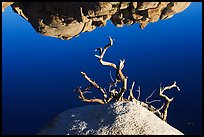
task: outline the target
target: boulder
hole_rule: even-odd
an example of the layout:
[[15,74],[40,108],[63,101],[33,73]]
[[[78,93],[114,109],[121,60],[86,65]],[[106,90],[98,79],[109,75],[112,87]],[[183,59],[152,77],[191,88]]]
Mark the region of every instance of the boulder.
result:
[[89,105],[77,108],[69,109],[59,114],[52,120],[43,128],[41,130],[37,135],[183,135],[183,133],[171,126],[167,123],[162,120],[153,113],[148,110],[140,105],[133,102],[114,102],[116,103],[111,103],[103,105]]
[[[191,2],[16,2],[11,5],[14,11],[25,19],[30,22],[34,29],[39,33],[46,36],[50,36],[62,39],[70,39],[79,35],[80,33],[93,31],[95,28],[105,26],[108,20],[111,20],[114,25],[118,27],[122,27],[125,25],[131,25],[136,23],[140,23],[140,28],[144,29],[150,22],[156,22],[160,19],[164,20],[172,17],[176,14],[183,11],[189,6]],[[5,6],[9,4],[9,2],[2,2],[4,6],[2,4],[2,11]]]

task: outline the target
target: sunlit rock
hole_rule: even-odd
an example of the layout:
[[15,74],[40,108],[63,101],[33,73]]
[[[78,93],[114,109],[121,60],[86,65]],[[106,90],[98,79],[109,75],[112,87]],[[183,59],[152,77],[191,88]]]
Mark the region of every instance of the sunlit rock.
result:
[[145,10],[153,8],[157,8],[157,7],[159,4],[159,2],[138,2],[137,10],[138,8],[139,12],[141,10]]
[[133,8],[136,9],[137,7],[137,2],[132,2]]
[[127,9],[129,6],[130,2],[121,2],[120,5],[120,10],[125,9]]
[[4,12],[5,8],[6,8],[15,2],[2,2],[2,12]]
[[164,19],[171,18],[173,15],[183,11],[189,6],[191,2],[16,2],[12,5],[13,11],[20,15],[28,21],[30,22],[33,27],[37,32],[46,36],[50,36],[62,39],[70,39],[78,35],[83,32],[88,32],[92,31],[96,28],[105,26],[109,19],[114,25],[118,27],[122,27],[125,25],[131,25],[137,23],[139,23],[140,28],[144,29],[148,24],[152,22],[156,22],[160,19]]
[[187,8],[190,4],[190,2],[172,2],[168,4],[166,8],[162,11],[162,13],[160,17],[160,19],[165,19],[170,18],[175,14],[181,12]]
[[167,123],[162,120],[154,114],[145,108],[133,102],[127,102],[125,103],[119,102],[112,103],[103,105],[93,105],[76,108],[67,110],[59,114],[44,127],[37,135],[183,135],[183,133],[171,126]]

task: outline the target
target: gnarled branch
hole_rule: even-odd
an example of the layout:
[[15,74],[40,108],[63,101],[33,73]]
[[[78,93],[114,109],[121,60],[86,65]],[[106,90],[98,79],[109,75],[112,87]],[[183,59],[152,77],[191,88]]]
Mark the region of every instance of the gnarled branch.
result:
[[[108,44],[103,48],[97,48],[96,51],[98,50],[99,51],[99,55],[95,55],[98,59],[101,64],[105,66],[109,66],[113,67],[116,71],[116,82],[121,82],[119,81],[123,82],[123,86],[121,90],[119,92],[117,96],[117,100],[120,101],[124,100],[123,97],[124,94],[127,89],[127,81],[128,77],[124,76],[124,73],[123,75],[122,70],[124,67],[125,60],[123,59],[124,60],[120,60],[118,67],[116,64],[109,62],[103,60],[103,58],[108,48],[110,48],[113,44],[113,40],[110,36],[109,38],[109,42],[110,40],[109,44]],[[119,78],[118,76],[119,74]]]
[[149,102],[148,99],[153,95],[156,90],[156,89],[145,99],[147,100],[145,100],[147,104],[150,104],[154,102],[160,101],[162,100],[153,100]]
[[116,64],[110,62],[104,61],[103,62],[103,58],[105,54],[105,53],[109,47],[111,47],[113,44],[113,40],[110,36],[109,39],[110,43],[106,45],[103,49],[101,48],[97,48],[95,51],[99,50],[99,55],[95,55],[98,59],[101,64],[106,66],[110,66],[114,68],[114,69],[118,69],[117,68]]
[[[91,85],[87,87],[83,90],[82,91],[80,87],[77,88],[77,92],[79,93],[79,97],[82,101],[87,102],[97,102],[101,104],[104,104],[110,102],[113,98],[117,101],[121,101],[125,102],[132,101],[138,103],[142,106],[146,108],[150,111],[157,115],[159,117],[166,121],[167,116],[167,112],[169,105],[173,100],[173,98],[167,98],[169,97],[164,94],[164,91],[171,89],[175,87],[179,90],[180,90],[178,86],[177,87],[176,82],[169,86],[164,87],[164,89],[160,84],[160,87],[159,96],[165,99],[166,101],[160,108],[156,109],[154,106],[150,105],[152,103],[158,101],[162,101],[160,100],[156,100],[148,101],[148,99],[152,97],[152,96],[156,90],[156,88],[146,99],[146,103],[142,102],[139,101],[140,95],[140,86],[138,86],[138,95],[137,99],[135,98],[133,94],[133,90],[135,83],[136,82],[133,82],[131,88],[129,89],[130,93],[127,100],[123,97],[125,92],[127,89],[127,83],[128,77],[124,75],[122,71],[124,67],[125,60],[119,60],[119,62],[118,66],[115,64],[111,62],[104,61],[103,59],[106,52],[113,44],[113,40],[110,36],[109,38],[109,42],[110,41],[104,48],[97,48],[96,51],[99,51],[99,55],[95,55],[98,59],[101,64],[105,66],[109,66],[113,68],[116,72],[116,76],[115,81],[111,75],[111,71],[110,73],[111,83],[110,81],[109,86],[108,93],[110,94],[109,99],[107,96],[106,89],[101,87],[93,80],[86,75],[86,73],[82,72],[81,73],[83,76]],[[96,98],[92,99],[88,99],[83,95],[89,91],[92,87],[94,87],[102,92],[103,96],[103,99],[98,99]],[[118,82],[122,82],[122,87],[118,89],[117,84]],[[159,112],[164,108],[164,112],[163,113]]]
[[161,85],[160,88],[159,96],[165,99],[166,100],[163,116],[163,120],[166,121],[167,117],[167,112],[170,104],[173,100],[175,98],[170,98],[162,93],[164,93],[164,91],[174,88],[177,88],[178,91],[180,91],[180,88],[176,85],[176,81],[174,81],[174,83],[172,85],[164,87],[164,89]]
[[141,90],[140,92],[140,86],[138,86],[138,91],[137,89],[138,95],[137,99],[139,102],[140,94]]
[[77,87],[77,92],[79,93],[79,97],[82,101],[87,102],[96,102],[101,104],[105,104],[105,102],[101,99],[95,99],[97,98],[93,99],[88,99],[84,96],[84,92],[88,89],[89,89],[93,86],[89,86],[83,90],[82,91],[80,87]]
[[130,101],[133,101],[137,103],[137,101],[134,96],[133,94],[133,90],[135,83],[134,81],[132,84],[132,86],[129,91],[130,91],[130,93],[128,97],[129,102]]
[[91,83],[94,87],[98,89],[103,93],[104,97],[104,99],[107,98],[107,94],[103,88],[101,87],[94,81],[87,76],[86,73],[82,72],[81,73],[87,81]]

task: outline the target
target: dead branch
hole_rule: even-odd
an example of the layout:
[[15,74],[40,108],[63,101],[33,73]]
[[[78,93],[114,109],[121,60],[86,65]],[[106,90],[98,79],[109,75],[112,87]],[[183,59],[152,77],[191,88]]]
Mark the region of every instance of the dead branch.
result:
[[111,70],[110,73],[110,77],[113,83],[114,83],[114,80],[111,74]]
[[103,88],[101,87],[94,81],[87,76],[86,73],[82,72],[81,73],[87,81],[91,83],[94,87],[98,89],[103,93],[104,97],[104,99],[107,98],[107,94]]
[[124,60],[120,60],[119,66],[117,68],[117,65],[113,63],[109,62],[103,60],[103,58],[108,48],[110,48],[113,44],[113,40],[110,36],[109,38],[109,42],[110,40],[109,44],[108,44],[103,48],[98,48],[94,51],[98,51],[97,50],[99,51],[99,55],[95,55],[98,59],[101,64],[105,66],[110,66],[117,70],[117,73],[115,74],[119,74],[120,77],[123,82],[125,78],[125,77],[122,72],[122,70],[124,67],[125,60],[123,59]]
[[[130,93],[127,100],[123,97],[125,92],[127,88],[128,77],[124,75],[122,71],[125,65],[125,60],[119,60],[119,62],[118,66],[115,64],[111,62],[104,61],[103,59],[106,52],[113,44],[113,40],[110,36],[109,39],[109,44],[108,44],[103,48],[97,48],[96,51],[99,51],[99,55],[95,55],[98,59],[101,65],[113,67],[116,72],[116,76],[115,81],[113,78],[110,71],[110,77],[112,82],[109,83],[109,87],[108,92],[110,94],[109,99],[107,96],[106,89],[101,87],[93,80],[86,75],[86,73],[82,72],[81,73],[83,76],[91,85],[87,87],[83,90],[82,91],[80,87],[77,88],[77,92],[79,93],[79,97],[82,101],[87,102],[96,102],[102,104],[108,103],[109,102],[113,99],[124,102],[132,101],[138,103],[142,106],[146,108],[165,121],[166,121],[167,115],[167,111],[171,102],[173,101],[173,98],[168,98],[168,96],[164,95],[164,91],[171,89],[175,87],[178,91],[180,90],[175,81],[172,85],[164,87],[160,86],[159,96],[165,99],[166,101],[160,108],[156,109],[154,106],[150,105],[152,103],[158,101],[162,101],[160,100],[156,100],[148,101],[152,96],[156,90],[156,88],[146,99],[146,103],[142,102],[139,101],[140,95],[140,86],[138,86],[138,95],[137,99],[134,97],[133,92],[135,82],[133,82],[131,87],[129,90]],[[94,87],[102,92],[103,96],[103,99],[99,99],[95,98],[91,99],[88,99],[83,95],[88,92],[92,87]],[[122,86],[119,90],[119,92],[117,86],[118,82],[122,82]],[[159,112],[164,108],[164,112],[163,113]]]
[[123,96],[125,92],[127,89],[127,78],[129,77],[125,77],[123,80],[123,87],[121,88],[117,98],[118,98],[118,101],[124,101],[124,100]]
[[[83,90],[82,89],[83,94],[87,93],[91,93],[87,91],[91,91],[89,90],[94,86],[92,84],[88,86]],[[80,88],[81,88],[81,87],[80,86]]]
[[137,101],[134,96],[133,94],[133,90],[135,83],[134,81],[132,84],[132,86],[129,91],[130,91],[130,93],[128,97],[129,102],[130,101],[133,101],[137,103]]
[[101,99],[95,99],[97,98],[91,99],[87,99],[83,94],[86,90],[92,88],[90,86],[88,87],[83,90],[82,91],[80,87],[77,87],[77,92],[79,93],[79,97],[82,101],[87,102],[96,102],[101,104],[105,104],[105,102]]
[[[114,82],[114,80],[111,74],[111,70],[110,72],[110,77],[112,81],[112,82],[109,83],[109,86],[110,84],[109,89],[110,89],[110,85],[112,87],[114,84],[114,87],[117,87],[117,83],[119,82],[116,78]],[[110,91],[110,90],[109,90],[109,91]]]
[[140,86],[138,86],[138,91],[137,89],[138,95],[137,99],[139,102],[140,94]]
[[147,100],[145,100],[147,104],[150,104],[154,102],[160,101],[162,100],[153,100],[149,102],[148,99],[153,95],[156,90],[156,89],[145,99]]
[[154,113],[158,112],[164,108],[165,104],[164,102],[161,107],[153,111],[153,113]]
[[113,96],[110,96],[110,97],[107,101],[108,104],[113,98]]
[[[123,86],[121,90],[120,89],[119,93],[117,97],[117,100],[120,101],[124,100],[123,97],[124,94],[127,89],[127,81],[128,77],[124,76],[122,72],[122,70],[124,67],[125,60],[123,59],[124,60],[120,60],[118,67],[117,66],[116,64],[109,62],[103,60],[103,58],[108,48],[110,48],[113,44],[113,40],[110,36],[109,38],[109,42],[110,40],[109,44],[108,44],[103,48],[97,48],[96,51],[98,50],[99,51],[99,55],[95,55],[98,59],[101,64],[106,66],[110,66],[114,68],[116,71],[116,76],[120,75],[119,76],[119,78],[117,76],[116,78],[116,82],[123,82]],[[119,79],[120,78],[120,81]]]
[[106,45],[103,49],[101,48],[97,48],[95,51],[99,50],[99,55],[95,55],[99,60],[99,61],[102,65],[114,67],[112,68],[117,69],[117,66],[113,63],[105,61],[103,61],[103,56],[104,58],[105,53],[109,47],[111,47],[113,44],[113,40],[110,36],[109,39],[110,43]]
[[177,88],[178,91],[180,91],[180,88],[176,85],[176,81],[174,81],[174,83],[172,85],[164,87],[164,89],[161,85],[160,88],[159,96],[165,99],[166,100],[163,116],[163,120],[166,121],[167,117],[167,112],[170,104],[173,100],[175,98],[170,98],[162,93],[164,93],[164,91],[174,88]]

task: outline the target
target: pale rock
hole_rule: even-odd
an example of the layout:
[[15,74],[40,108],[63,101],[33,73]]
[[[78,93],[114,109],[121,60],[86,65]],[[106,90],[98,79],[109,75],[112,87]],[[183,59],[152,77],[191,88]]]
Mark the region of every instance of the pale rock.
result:
[[129,6],[130,2],[121,2],[120,10],[125,9],[127,9]]
[[133,102],[125,103],[121,102],[112,103],[103,105],[91,105],[67,110],[59,114],[43,128],[41,130],[37,135],[183,135],[183,133],[178,130],[162,120],[154,114],[145,108],[140,105]]
[[172,2],[167,5],[167,6],[162,12],[160,19],[166,19],[171,17],[175,14],[181,12],[187,8],[190,4],[192,2]]
[[136,10],[137,6],[137,2],[131,2],[133,3],[133,6]]
[[159,2],[138,2],[137,8],[139,11],[142,10],[146,10],[152,8],[156,8],[158,6]]
[[[174,15],[185,10],[189,6],[191,2],[50,2],[16,2],[11,5],[14,12],[15,12],[31,23],[34,29],[39,33],[46,36],[50,36],[62,39],[71,39],[71,38],[79,35],[80,33],[93,31],[95,28],[104,26],[107,24],[107,20],[111,20],[111,21],[115,26],[120,27],[126,25],[130,25],[136,23],[140,23],[140,28],[144,28],[151,22],[156,22],[160,19],[165,19],[170,18]],[[3,10],[3,4],[2,7]]]

